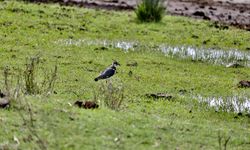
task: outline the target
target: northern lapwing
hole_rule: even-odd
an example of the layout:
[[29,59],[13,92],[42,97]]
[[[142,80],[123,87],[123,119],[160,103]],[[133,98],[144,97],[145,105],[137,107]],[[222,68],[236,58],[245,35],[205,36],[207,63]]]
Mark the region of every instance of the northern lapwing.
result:
[[116,68],[119,64],[120,67],[120,64],[116,61],[114,61],[110,67],[109,67],[105,70],[97,77],[93,80],[97,81],[102,79],[106,79],[112,77],[116,72]]

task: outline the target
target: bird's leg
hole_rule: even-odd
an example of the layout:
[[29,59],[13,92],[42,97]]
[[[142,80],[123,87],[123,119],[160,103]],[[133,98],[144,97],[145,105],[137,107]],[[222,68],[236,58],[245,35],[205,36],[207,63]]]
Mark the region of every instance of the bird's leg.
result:
[[106,79],[106,83],[108,86],[109,82],[109,79]]
[[108,79],[110,78],[106,79],[106,84],[109,84],[110,82],[109,83],[110,79]]
[[113,80],[109,79],[106,81],[108,82],[107,87],[110,93],[112,93],[113,89],[112,81]]

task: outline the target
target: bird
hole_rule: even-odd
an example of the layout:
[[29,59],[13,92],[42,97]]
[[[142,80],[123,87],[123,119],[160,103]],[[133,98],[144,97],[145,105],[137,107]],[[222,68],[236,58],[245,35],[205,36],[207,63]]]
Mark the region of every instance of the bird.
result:
[[106,79],[112,77],[116,72],[116,67],[121,65],[116,61],[113,61],[112,65],[104,70],[99,76],[94,79],[94,81],[97,81],[102,79]]

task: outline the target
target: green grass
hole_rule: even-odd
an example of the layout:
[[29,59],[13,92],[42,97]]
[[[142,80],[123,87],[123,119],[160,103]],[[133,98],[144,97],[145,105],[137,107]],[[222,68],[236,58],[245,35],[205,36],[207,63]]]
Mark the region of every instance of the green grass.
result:
[[162,2],[161,0],[143,0],[137,7],[135,11],[136,15],[138,20],[142,22],[160,22],[163,17],[165,12],[165,8],[163,7]]
[[[72,46],[59,45],[54,42],[64,39],[122,40],[138,41],[144,44],[152,43],[156,45],[162,43],[173,45],[190,45],[200,47],[247,50],[250,46],[250,32],[231,27],[227,30],[220,30],[213,27],[213,23],[204,21],[181,17],[165,16],[160,24],[152,23],[143,24],[136,22],[136,16],[131,12],[121,12],[86,9],[74,7],[64,7],[56,5],[34,4],[11,1],[1,1],[0,6],[0,67],[2,71],[5,66],[9,66],[14,77],[20,69],[24,71],[27,57],[40,54],[42,58],[40,68],[46,70],[53,69],[54,65],[58,65],[58,78],[55,88],[57,94],[53,94],[49,97],[39,95],[24,97],[31,106],[34,122],[33,132],[29,131],[30,127],[30,121],[24,122],[19,113],[29,120],[29,115],[28,111],[16,109],[19,103],[7,110],[0,109],[0,145],[5,143],[8,147],[15,143],[12,137],[17,136],[20,143],[19,149],[39,149],[39,139],[43,141],[48,149],[155,149],[219,149],[218,136],[219,131],[224,138],[231,137],[227,149],[248,149],[250,136],[250,120],[246,115],[235,119],[236,113],[216,112],[192,99],[192,95],[200,94],[204,96],[228,96],[245,93],[249,98],[250,89],[237,89],[237,83],[241,80],[250,80],[250,68],[232,69],[205,63],[166,57],[159,52],[140,49],[126,53],[119,49],[110,47],[106,50],[100,50],[98,46],[90,45]],[[94,98],[93,94],[101,83],[92,81],[95,77],[112,62],[112,58],[117,60],[123,65],[118,68],[118,73],[113,77],[112,82],[122,82],[125,89],[125,100],[121,111],[113,111],[105,107],[95,110],[85,110],[69,106],[76,100],[81,99],[90,100]],[[171,101],[161,100],[157,101],[144,97],[145,93],[166,92],[172,94],[175,98]],[[137,61],[138,67],[129,67],[125,64],[130,61]],[[4,77],[0,75],[0,89],[4,88]],[[179,90],[187,89],[187,93],[183,96],[179,94]],[[210,40],[206,45],[202,45],[204,40]],[[133,72],[132,76],[129,75],[129,70]],[[198,38],[192,38],[195,34]],[[34,133],[38,135],[38,140]]]

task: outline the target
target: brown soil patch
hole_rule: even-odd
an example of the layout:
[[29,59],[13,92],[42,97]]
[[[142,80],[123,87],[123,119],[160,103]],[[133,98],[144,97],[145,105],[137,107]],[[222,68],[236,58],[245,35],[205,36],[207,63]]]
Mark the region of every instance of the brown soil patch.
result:
[[100,106],[95,102],[89,101],[84,101],[86,102],[79,100],[77,100],[74,104],[74,105],[80,107],[78,108],[91,109],[96,109]]
[[241,0],[242,1],[230,0],[223,0],[219,1],[213,0],[169,0],[168,5],[167,7],[169,12],[172,14],[188,16],[209,20],[210,20],[236,26],[240,28],[245,29],[250,31],[250,2],[245,1]]
[[[250,0],[169,0],[164,3],[167,10],[170,14],[176,15],[180,15],[203,19],[210,20],[234,26],[250,31]],[[135,9],[137,4],[139,0],[25,0],[32,2],[55,2],[59,3],[63,5],[76,5],[80,7],[101,8],[119,10],[131,10]]]

